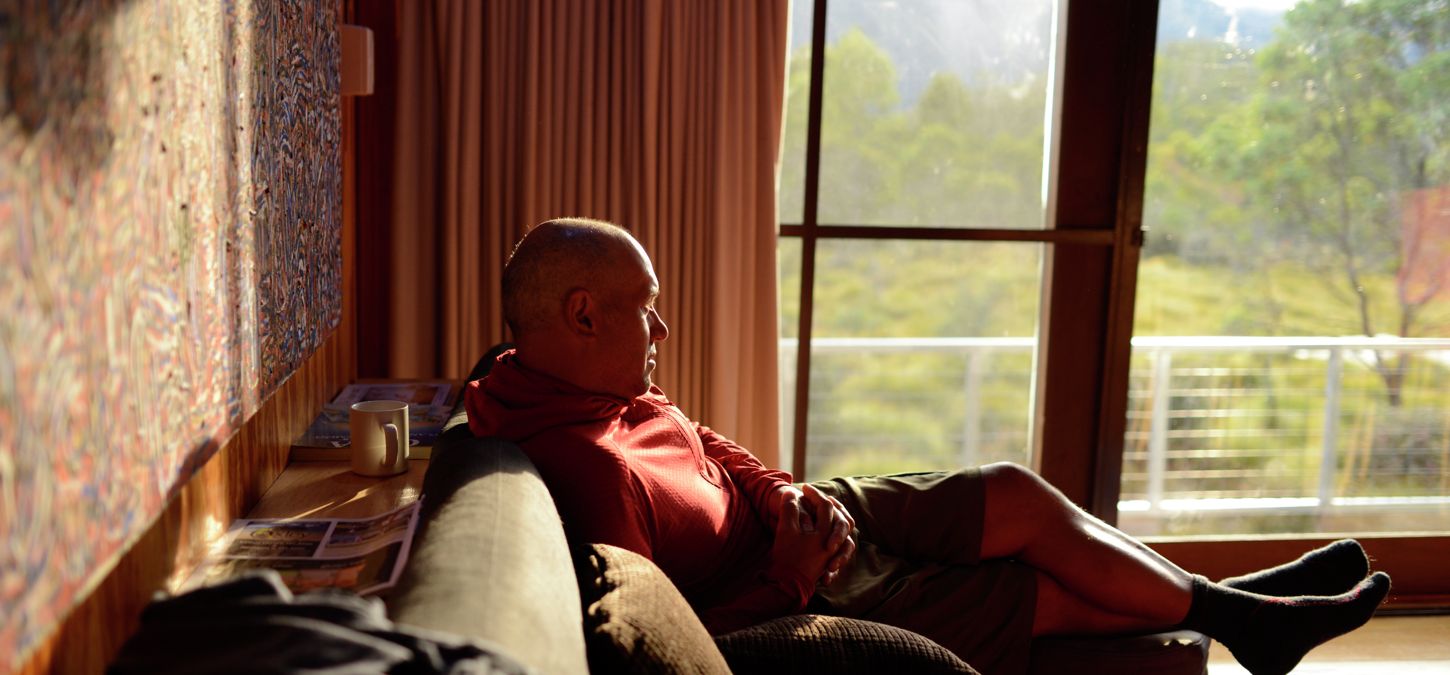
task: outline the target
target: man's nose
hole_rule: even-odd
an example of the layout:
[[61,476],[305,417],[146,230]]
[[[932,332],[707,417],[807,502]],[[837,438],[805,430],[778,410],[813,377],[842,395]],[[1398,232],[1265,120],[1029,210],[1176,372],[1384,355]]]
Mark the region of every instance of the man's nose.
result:
[[651,329],[650,334],[651,340],[655,342],[663,341],[669,336],[669,329],[657,311],[652,310],[650,314],[651,322]]

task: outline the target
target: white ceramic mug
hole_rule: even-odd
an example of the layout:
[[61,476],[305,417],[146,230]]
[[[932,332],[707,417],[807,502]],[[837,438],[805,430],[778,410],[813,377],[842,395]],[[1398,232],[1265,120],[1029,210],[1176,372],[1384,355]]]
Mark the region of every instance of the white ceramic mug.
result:
[[366,476],[388,476],[408,471],[409,445],[409,421],[408,404],[402,401],[380,400],[359,402],[351,405],[350,422],[351,467],[354,472]]

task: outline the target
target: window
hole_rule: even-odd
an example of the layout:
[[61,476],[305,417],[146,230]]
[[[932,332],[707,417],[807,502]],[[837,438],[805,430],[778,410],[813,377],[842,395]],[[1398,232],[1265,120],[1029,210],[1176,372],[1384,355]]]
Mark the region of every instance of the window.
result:
[[[1078,503],[1144,538],[1184,567],[1214,578],[1283,562],[1314,542],[1355,530],[1396,580],[1396,604],[1443,601],[1450,589],[1443,574],[1450,453],[1447,310],[1450,252],[1445,60],[1449,16],[1442,1],[1170,0],[1160,3],[1114,0],[1003,3],[983,0],[796,2],[781,189],[782,381],[785,441],[796,476],[811,480],[831,473],[948,468],[1003,458],[1026,462]],[[1238,499],[1240,508],[1232,518],[1207,507]],[[1338,520],[1356,508],[1379,521]],[[1326,498],[1340,513],[1313,512]],[[1351,219],[1336,234],[1335,211]]]
[[[822,87],[811,110],[813,3],[796,2],[781,186],[784,428],[798,474],[805,477],[949,468],[998,460],[1031,461],[1035,361],[1044,253],[1047,204],[1043,158],[1050,156],[1052,83],[1057,53],[1056,0],[1001,2],[835,0],[824,9]],[[794,428],[797,410],[807,419],[804,430]],[[815,133],[819,151],[808,155]]]
[[1166,3],[1160,15],[1144,215],[1150,233],[1140,267],[1119,523],[1136,534],[1255,534],[1416,531],[1450,531],[1450,165],[1450,81],[1443,79],[1450,22],[1443,2],[1246,2],[1208,4]]
[[[1035,329],[1038,313],[1041,244],[827,238],[817,241],[816,307],[812,334],[810,432],[804,475],[812,477],[941,469],[1005,460],[1029,462]],[[786,287],[798,287],[799,259],[782,256]],[[960,283],[969,268],[980,283]],[[783,362],[781,372],[794,376],[793,363]]]

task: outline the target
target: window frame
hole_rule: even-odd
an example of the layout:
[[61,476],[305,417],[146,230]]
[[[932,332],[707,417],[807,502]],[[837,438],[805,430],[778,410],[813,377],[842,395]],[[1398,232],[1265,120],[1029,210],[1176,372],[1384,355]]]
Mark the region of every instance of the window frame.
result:
[[[1133,319],[1139,259],[1144,239],[1142,215],[1159,2],[1136,0],[1097,0],[1093,3],[1062,1],[1056,92],[1050,99],[1056,107],[1052,156],[1058,161],[1043,168],[1055,172],[1044,230],[870,226],[818,222],[820,133],[825,63],[825,34],[828,0],[814,0],[802,223],[781,223],[778,237],[801,240],[801,270],[791,467],[806,467],[816,247],[821,239],[884,239],[1031,242],[1044,244],[1033,426],[1032,468],[1078,504],[1108,523],[1116,523],[1126,428]],[[1250,537],[1150,537],[1143,540],[1185,568],[1217,578],[1277,564],[1337,537],[1316,534]],[[1374,551],[1376,568],[1389,570],[1397,582],[1391,609],[1450,608],[1450,580],[1436,571],[1450,551],[1450,535],[1372,534],[1358,536]]]
[[[1059,0],[1072,30],[1060,34],[1056,89],[1050,100],[1058,111],[1088,110],[1088,115],[1057,113],[1052,154],[1059,158],[1043,229],[876,226],[819,223],[818,217],[820,136],[825,64],[825,38],[828,0],[814,0],[802,223],[781,223],[778,236],[801,240],[801,275],[792,442],[789,450],[793,468],[806,466],[816,246],[821,239],[883,239],[949,241],[1023,242],[1044,244],[1043,274],[1032,465],[1072,499],[1102,516],[1116,513],[1117,476],[1092,452],[1084,454],[1080,448],[1100,448],[1099,437],[1113,430],[1098,428],[1102,403],[1113,398],[1109,385],[1122,390],[1119,418],[1126,415],[1127,368],[1114,383],[1098,366],[1116,356],[1126,365],[1129,353],[1107,354],[1109,317],[1127,317],[1124,348],[1131,333],[1132,284],[1126,293],[1074,298],[1054,311],[1052,298],[1065,298],[1077,289],[1101,289],[1104,273],[1118,280],[1124,270],[1135,271],[1142,238],[1139,220],[1147,135],[1146,119],[1140,128],[1125,124],[1130,100],[1144,118],[1150,98],[1153,38],[1156,30],[1156,6],[1120,0],[1094,5]],[[1118,67],[1129,57],[1144,58],[1122,47],[1135,44],[1148,47],[1142,91],[1129,97],[1123,72],[1144,70]],[[1119,190],[1138,190],[1130,218],[1120,216]],[[1126,147],[1129,161],[1121,174],[1100,168],[1121,164],[1118,155]],[[1094,392],[1090,399],[1056,395],[1067,391]],[[1126,38],[1130,28],[1147,35],[1135,42]],[[1101,128],[1113,128],[1117,133],[1101,134]],[[1117,455],[1122,448],[1120,421]],[[1104,475],[1092,467],[1103,463]]]

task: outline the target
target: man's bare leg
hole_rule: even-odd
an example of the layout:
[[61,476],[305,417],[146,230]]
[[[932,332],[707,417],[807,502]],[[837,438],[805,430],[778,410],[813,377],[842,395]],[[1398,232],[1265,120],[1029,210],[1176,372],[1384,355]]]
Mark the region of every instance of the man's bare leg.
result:
[[1132,634],[1162,630],[1162,625],[1151,620],[1139,617],[1117,614],[1104,610],[1066,590],[1051,577],[1039,571],[1037,579],[1037,592],[1032,632],[1033,636]]
[[[1048,614],[1061,617],[1056,623],[1068,632],[1118,632],[1099,628],[1096,615],[1084,616],[1083,626],[1072,626],[1073,609],[1089,605],[1106,614],[1133,617],[1142,621],[1141,630],[1177,625],[1187,613],[1192,596],[1191,575],[1147,547],[1072,504],[1062,493],[1025,467],[1002,462],[981,468],[986,490],[986,505],[981,557],[985,558],[1013,558],[1026,563],[1053,579],[1068,594],[1062,608],[1042,607]],[[1057,596],[1049,590],[1038,603],[1053,602]]]
[[1198,630],[1223,643],[1253,675],[1285,675],[1314,646],[1365,624],[1389,592],[1390,578],[1382,572],[1371,574],[1346,592],[1330,596],[1277,597],[1248,592],[1191,575],[1127,535],[1084,512],[1039,477],[1019,465],[997,464],[982,468],[985,488],[982,558],[1013,557],[1040,571],[1038,610],[1044,614],[1034,623],[1034,634],[1123,632],[1181,627]]

